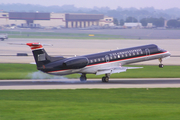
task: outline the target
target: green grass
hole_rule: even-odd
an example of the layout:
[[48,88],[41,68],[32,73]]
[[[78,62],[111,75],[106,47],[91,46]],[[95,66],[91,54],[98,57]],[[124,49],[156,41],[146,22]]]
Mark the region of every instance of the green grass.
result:
[[[164,68],[160,68],[157,66],[151,66],[145,65],[147,66],[139,65],[140,66],[134,65],[130,67],[145,67],[141,69],[136,69],[128,70],[125,72],[114,74],[112,74],[110,78],[180,78],[180,73],[179,75],[180,67],[180,66],[164,66]],[[0,64],[0,79],[31,79],[32,77],[31,73],[37,72],[36,65],[28,64]],[[103,75],[95,76],[97,75],[91,74],[87,74],[87,77],[88,79],[97,78],[101,79]],[[78,78],[81,76],[78,74],[71,74],[73,75],[68,75],[64,77],[73,78]],[[43,77],[41,78],[51,78],[54,76],[50,76],[46,74],[42,74]],[[38,72],[37,74],[39,74]]]
[[36,65],[28,64],[0,64],[0,79],[25,79],[29,78],[26,76],[30,73],[37,71],[36,69]]
[[148,89],[150,90],[142,89],[87,89],[65,90],[0,90],[0,120],[60,120],[121,120],[179,120],[180,116],[180,88],[168,88],[166,89]]
[[[149,65],[131,65],[131,67],[144,67],[141,69],[134,69],[128,70],[125,72],[113,74],[109,77],[112,78],[180,78],[180,73],[179,75],[180,70],[180,66],[164,66],[164,68],[160,68],[157,66],[151,65],[153,66]],[[87,78],[101,78],[105,75],[100,75],[98,76],[90,74],[89,75],[88,73]],[[80,75],[79,76],[76,74],[72,74],[74,75],[68,75],[68,77],[78,78]]]
[[16,31],[0,31],[0,33],[7,33],[9,38],[32,38],[47,39],[122,39],[122,37],[118,35],[114,35],[98,34],[94,34],[94,36],[93,37],[86,33],[64,33],[48,32],[24,32],[18,31],[20,32]]
[[[180,73],[179,75],[180,67],[180,66],[164,66],[164,68],[159,68],[158,66],[144,65],[131,65],[131,67],[144,67],[141,69],[134,69],[128,70],[125,72],[113,74],[109,77],[112,78],[180,78]],[[97,76],[92,74],[87,74],[87,78],[99,78],[99,79],[103,77],[105,75],[101,75]],[[73,75],[69,75],[66,77],[73,78],[78,78],[81,76],[78,74],[71,74]]]

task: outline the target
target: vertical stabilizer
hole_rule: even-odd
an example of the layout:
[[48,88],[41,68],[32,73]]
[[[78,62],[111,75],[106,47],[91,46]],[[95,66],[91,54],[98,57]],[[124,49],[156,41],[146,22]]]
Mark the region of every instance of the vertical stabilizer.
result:
[[41,67],[46,64],[50,63],[51,62],[51,58],[46,52],[43,47],[40,43],[26,43],[26,45],[30,46],[31,49],[37,66],[37,69]]

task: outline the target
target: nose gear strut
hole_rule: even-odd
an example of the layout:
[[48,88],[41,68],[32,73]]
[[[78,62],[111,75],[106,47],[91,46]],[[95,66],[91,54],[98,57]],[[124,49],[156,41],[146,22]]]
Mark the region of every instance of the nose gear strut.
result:
[[162,68],[165,66],[162,64],[162,58],[159,58],[159,63],[160,61],[159,67]]

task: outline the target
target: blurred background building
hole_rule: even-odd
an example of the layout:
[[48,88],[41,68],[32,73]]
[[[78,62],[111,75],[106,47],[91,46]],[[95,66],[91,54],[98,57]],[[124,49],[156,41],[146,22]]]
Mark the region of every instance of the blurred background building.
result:
[[94,26],[113,26],[113,17],[104,16],[103,14],[98,14],[72,13],[48,13],[30,12],[12,12],[6,13],[2,12],[4,13],[0,13],[0,26],[5,26],[3,25],[10,26],[18,26],[24,28],[28,28],[49,27],[54,27],[75,28],[84,28]]

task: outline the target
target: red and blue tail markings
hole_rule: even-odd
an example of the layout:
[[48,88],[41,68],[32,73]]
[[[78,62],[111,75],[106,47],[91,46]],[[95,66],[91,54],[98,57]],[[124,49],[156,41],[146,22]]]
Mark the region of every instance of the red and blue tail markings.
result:
[[43,46],[39,43],[27,43],[25,44],[31,47],[31,50],[35,50],[43,48]]

